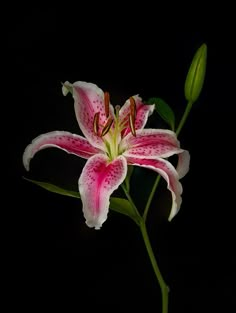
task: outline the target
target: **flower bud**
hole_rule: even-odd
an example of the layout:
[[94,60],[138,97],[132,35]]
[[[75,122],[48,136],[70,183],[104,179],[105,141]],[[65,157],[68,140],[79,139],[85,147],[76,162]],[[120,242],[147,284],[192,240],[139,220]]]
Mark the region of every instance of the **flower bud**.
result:
[[201,46],[196,52],[194,56],[187,75],[185,83],[185,97],[188,101],[195,102],[198,98],[202,89],[204,81],[206,68],[207,54],[207,48],[206,44],[202,44]]

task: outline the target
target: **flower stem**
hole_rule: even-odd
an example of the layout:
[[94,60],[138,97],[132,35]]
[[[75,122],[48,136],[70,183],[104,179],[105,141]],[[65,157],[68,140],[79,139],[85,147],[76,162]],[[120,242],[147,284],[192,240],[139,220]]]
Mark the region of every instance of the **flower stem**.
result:
[[176,131],[176,135],[178,136],[185,123],[188,116],[191,110],[193,102],[191,101],[190,100],[187,104],[185,111],[181,119],[177,129]]
[[[140,219],[139,225],[146,248],[155,274],[158,281],[161,289],[162,299],[162,313],[168,313],[168,296],[169,288],[166,284],[159,269],[149,238],[147,231],[146,225],[146,221],[147,215],[149,209],[157,187],[160,181],[161,176],[159,175],[158,175],[155,181],[148,199],[145,207],[143,215]],[[192,107],[193,102],[189,101],[187,104],[185,111],[180,121],[180,122],[176,131],[176,136],[178,136],[185,123],[190,112]],[[130,202],[129,196],[130,198],[130,196],[126,194],[127,197]],[[134,205],[131,202],[132,206]],[[136,206],[135,209],[137,210]]]
[[156,179],[152,188],[151,192],[147,201],[143,215],[144,222],[145,221],[146,221],[148,211],[150,207],[152,199],[153,199],[155,192],[160,180],[161,176],[159,174],[156,178]]
[[166,284],[159,269],[157,262],[154,255],[153,251],[148,235],[145,222],[142,218],[142,220],[140,223],[140,228],[145,245],[151,262],[154,272],[159,283],[161,289],[162,299],[162,313],[167,313],[168,311],[168,296],[169,288]]
[[138,220],[139,222],[140,220],[142,217],[141,217],[139,212],[130,195],[125,185],[125,183],[121,184],[121,186],[127,198],[134,210],[137,216]]
[[125,184],[121,185],[127,198],[132,206],[137,215],[138,219],[138,224],[140,228],[141,232],[147,252],[151,263],[155,274],[161,289],[162,299],[162,313],[168,313],[168,296],[169,288],[166,284],[163,278],[159,268],[152,248],[147,231],[146,224],[144,218],[140,214],[129,193],[126,188]]
[[[143,215],[144,222],[145,221],[146,221],[147,216],[149,208],[150,208],[151,203],[156,191],[158,185],[160,181],[161,177],[162,176],[158,175],[155,181],[148,199],[147,201]],[[190,100],[187,104],[186,108],[178,126],[178,127],[176,131],[176,135],[178,136],[185,123],[190,112],[192,107],[193,102],[191,101]]]

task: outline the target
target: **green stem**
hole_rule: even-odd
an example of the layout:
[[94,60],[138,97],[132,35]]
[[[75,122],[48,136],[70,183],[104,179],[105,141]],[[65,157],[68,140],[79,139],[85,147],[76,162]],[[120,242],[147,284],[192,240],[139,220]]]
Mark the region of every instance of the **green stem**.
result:
[[131,197],[124,183],[122,184],[121,185],[123,190],[127,198],[134,210],[138,218],[138,222],[141,218],[141,217],[138,210]]
[[149,239],[144,218],[140,216],[138,210],[124,184],[121,185],[128,200],[132,206],[137,215],[139,223],[138,224],[140,228],[141,232],[147,252],[151,263],[155,274],[161,289],[162,299],[162,313],[168,313],[168,296],[169,288],[166,284],[159,269],[153,250]]
[[[149,209],[157,187],[159,183],[161,177],[162,176],[158,175],[155,181],[144,210],[143,216],[141,217],[124,183],[122,186],[127,198],[134,209],[137,215],[141,232],[147,252],[155,274],[160,286],[162,297],[162,313],[168,313],[168,298],[169,288],[165,282],[163,278],[159,268],[152,248],[147,231],[146,225],[146,221],[147,215]],[[176,135],[178,136],[185,123],[188,116],[191,110],[193,102],[189,101],[176,131]]]
[[188,116],[191,110],[193,102],[191,101],[190,100],[187,104],[185,111],[181,119],[177,129],[176,131],[176,135],[178,136],[185,123]]
[[159,183],[161,177],[162,176],[158,175],[155,181],[150,194],[146,204],[145,209],[143,214],[143,218],[145,222],[146,221],[147,215],[149,209],[153,198],[157,187]]
[[[145,222],[147,217],[148,211],[149,209],[153,198],[156,191],[156,189],[160,181],[161,177],[162,176],[158,175],[155,181],[152,189],[148,199],[146,205],[143,215],[143,218]],[[187,104],[185,111],[181,119],[177,129],[176,131],[176,135],[178,136],[185,123],[190,112],[192,107],[193,102],[191,101],[190,100]]]
[[168,296],[169,288],[166,284],[159,269],[158,265],[156,261],[150,241],[148,235],[146,227],[145,221],[142,219],[140,223],[140,228],[145,245],[151,262],[154,272],[159,283],[161,289],[162,299],[162,313],[167,313],[168,311]]

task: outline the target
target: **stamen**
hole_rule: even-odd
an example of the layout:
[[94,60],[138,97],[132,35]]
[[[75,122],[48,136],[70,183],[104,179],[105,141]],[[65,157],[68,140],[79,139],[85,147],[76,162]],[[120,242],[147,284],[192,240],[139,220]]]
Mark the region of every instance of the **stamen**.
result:
[[131,115],[135,121],[136,118],[136,112],[137,114],[136,110],[136,106],[135,99],[132,97],[129,98],[130,102],[130,109]]
[[101,136],[105,136],[109,131],[113,122],[113,119],[110,117],[107,121],[103,128]]
[[132,134],[132,135],[136,137],[135,125],[133,124],[135,123],[133,118],[130,113],[129,118],[129,124]]
[[93,126],[94,132],[97,136],[98,135],[99,125],[99,118],[100,112],[96,112],[94,116],[93,122]]
[[135,126],[136,112],[136,106],[135,99],[132,97],[129,98],[130,102],[130,108],[129,123],[131,131],[134,137],[135,136],[136,136]]
[[109,116],[109,108],[110,100],[110,96],[108,92],[104,92],[104,100],[105,108],[105,112],[107,119]]

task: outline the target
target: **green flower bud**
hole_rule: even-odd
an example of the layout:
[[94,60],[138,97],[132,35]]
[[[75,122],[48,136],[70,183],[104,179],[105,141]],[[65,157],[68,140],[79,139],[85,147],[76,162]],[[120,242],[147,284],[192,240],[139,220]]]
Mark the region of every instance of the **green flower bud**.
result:
[[201,46],[196,52],[194,56],[187,75],[185,83],[185,97],[188,101],[195,102],[198,98],[202,89],[204,81],[206,69],[207,53],[207,48],[206,44],[202,44]]

